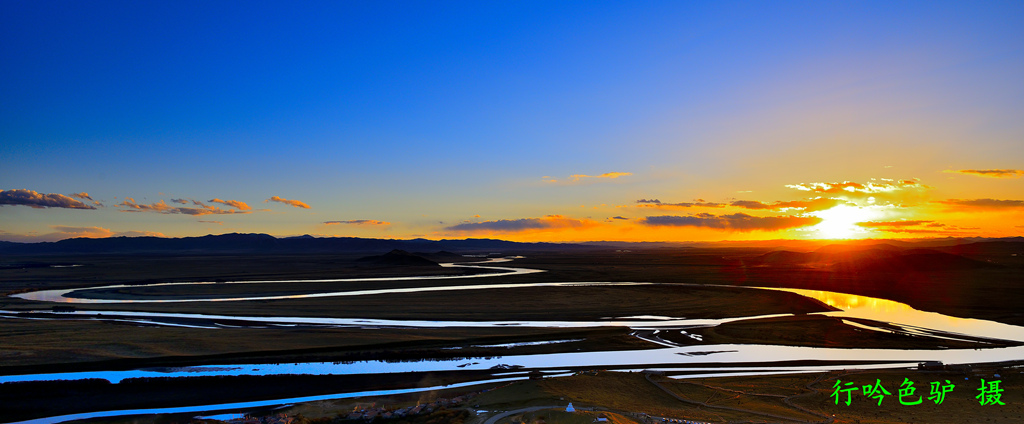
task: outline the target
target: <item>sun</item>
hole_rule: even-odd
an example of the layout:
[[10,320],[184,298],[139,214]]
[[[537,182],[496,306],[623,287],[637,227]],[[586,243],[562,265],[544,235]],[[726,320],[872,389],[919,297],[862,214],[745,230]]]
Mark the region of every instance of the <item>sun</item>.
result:
[[871,235],[869,230],[855,224],[862,222],[871,221],[880,215],[878,211],[871,208],[845,205],[839,205],[829,209],[810,213],[808,214],[821,218],[822,222],[810,228],[819,238],[836,239],[847,239],[862,238]]

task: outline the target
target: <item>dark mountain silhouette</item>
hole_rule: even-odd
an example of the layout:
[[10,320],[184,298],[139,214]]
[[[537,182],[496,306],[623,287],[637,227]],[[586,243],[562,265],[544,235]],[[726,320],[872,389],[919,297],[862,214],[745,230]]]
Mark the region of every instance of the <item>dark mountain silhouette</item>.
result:
[[489,239],[435,240],[420,239],[404,240],[360,238],[347,237],[321,238],[306,236],[278,238],[265,234],[232,234],[177,238],[143,237],[116,237],[95,239],[83,238],[68,239],[55,242],[27,243],[7,242],[0,241],[0,254],[12,255],[59,254],[143,254],[166,253],[186,254],[193,253],[256,253],[279,254],[314,253],[367,253],[387,251],[398,249],[408,251],[443,251],[468,253],[515,252],[600,249],[600,247],[554,243],[523,243]]
[[1000,265],[933,249],[904,249],[888,244],[878,244],[869,246],[856,246],[834,245],[825,246],[813,252],[774,251],[752,258],[745,263],[750,266],[775,267],[801,267],[825,269],[841,272],[918,272],[972,270],[996,268]]
[[886,258],[870,258],[859,261],[838,263],[833,268],[851,271],[870,272],[921,272],[938,271],[942,272],[999,268],[999,265],[978,261],[961,256],[937,251],[932,251],[925,249],[916,249],[897,256]]

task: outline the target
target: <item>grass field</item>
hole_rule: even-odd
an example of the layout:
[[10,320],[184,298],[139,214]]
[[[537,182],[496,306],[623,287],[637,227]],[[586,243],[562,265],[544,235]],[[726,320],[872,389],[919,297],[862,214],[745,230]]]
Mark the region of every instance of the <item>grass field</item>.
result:
[[[976,347],[976,344],[857,329],[832,318],[803,314],[830,309],[824,304],[787,292],[674,284],[698,284],[805,287],[882,296],[949,313],[1018,322],[1021,278],[1011,265],[968,273],[855,274],[807,268],[746,266],[747,261],[767,249],[661,249],[629,253],[595,252],[530,254],[507,265],[548,270],[539,274],[455,280],[145,286],[157,282],[343,278],[465,274],[478,271],[436,267],[377,267],[356,264],[357,255],[267,256],[90,256],[14,258],[29,262],[83,265],[71,268],[29,267],[0,269],[0,289],[10,292],[48,288],[79,288],[110,284],[131,284],[117,295],[154,297],[287,294],[377,288],[502,283],[625,281],[662,283],[654,285],[516,288],[263,301],[144,304],[77,305],[77,309],[151,311],[229,315],[444,320],[588,320],[641,315],[695,318],[715,318],[784,314],[796,316],[735,321],[721,326],[687,330],[703,337],[702,344],[750,343],[806,346],[926,349]],[[0,372],[6,374],[115,369],[208,364],[420,359],[649,348],[660,347],[630,336],[627,328],[563,329],[507,327],[483,328],[325,328],[321,327],[201,329],[81,320],[42,321],[0,318]],[[825,379],[810,375],[683,381],[655,377],[656,383],[638,373],[602,373],[516,383],[475,397],[473,410],[500,410],[574,402],[579,407],[606,408],[624,424],[645,414],[713,422],[740,421],[821,421],[823,415],[836,414],[836,422],[906,422],[945,418],[945,410],[953,408],[960,418],[1016,419],[1023,390],[1015,370],[1003,370],[1008,406],[978,409],[962,398],[944,406],[888,409],[874,405],[829,406]],[[285,376],[273,378],[176,381],[149,381],[126,392],[127,387],[93,382],[2,385],[4,416],[30,418],[55,414],[55,401],[63,413],[95,408],[123,408],[170,402],[209,401],[341,392],[376,387],[396,387],[472,379],[472,373],[438,374],[434,376],[394,375],[377,382],[354,376],[329,377]],[[576,422],[587,418],[548,411],[534,411],[507,418],[502,422]],[[325,401],[302,415],[332,418],[353,401]],[[9,310],[47,309],[55,305],[5,297],[0,307]],[[566,343],[507,348],[474,346],[565,339],[580,340]],[[693,339],[666,331],[660,338],[695,344]],[[892,392],[900,383],[883,379]],[[879,375],[896,380],[900,372]],[[928,389],[922,377],[918,390]]]

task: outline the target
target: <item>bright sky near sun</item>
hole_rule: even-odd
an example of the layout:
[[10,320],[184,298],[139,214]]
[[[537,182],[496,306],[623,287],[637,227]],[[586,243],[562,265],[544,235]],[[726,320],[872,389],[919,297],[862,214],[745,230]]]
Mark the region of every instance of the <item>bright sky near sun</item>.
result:
[[236,232],[300,235],[406,238],[488,237],[527,241],[657,241],[892,237],[1021,236],[1024,226],[1024,2],[678,2],[547,2],[271,2],[5,1],[0,12],[0,241],[51,241],[65,238],[152,235],[175,237]]

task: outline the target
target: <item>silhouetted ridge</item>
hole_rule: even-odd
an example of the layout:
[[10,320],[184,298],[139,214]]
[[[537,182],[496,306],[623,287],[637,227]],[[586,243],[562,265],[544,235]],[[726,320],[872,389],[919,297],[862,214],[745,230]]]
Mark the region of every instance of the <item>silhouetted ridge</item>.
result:
[[993,268],[998,268],[999,265],[978,261],[957,255],[924,249],[916,249],[905,254],[889,258],[878,258],[855,262],[840,263],[835,265],[836,268],[842,268],[853,271],[872,272],[919,272],[973,270]]
[[450,255],[460,256],[451,252],[484,253],[518,251],[588,250],[596,248],[575,244],[545,243],[524,243],[487,239],[443,240],[429,240],[425,239],[401,240],[345,237],[320,238],[305,236],[278,238],[265,234],[232,234],[177,238],[143,237],[116,237],[96,239],[84,238],[68,239],[55,242],[28,243],[0,242],[0,254],[17,255],[48,254],[154,254],[177,253],[255,253],[278,254],[323,253],[363,253],[389,251],[397,249],[406,251],[433,252],[443,251]]

